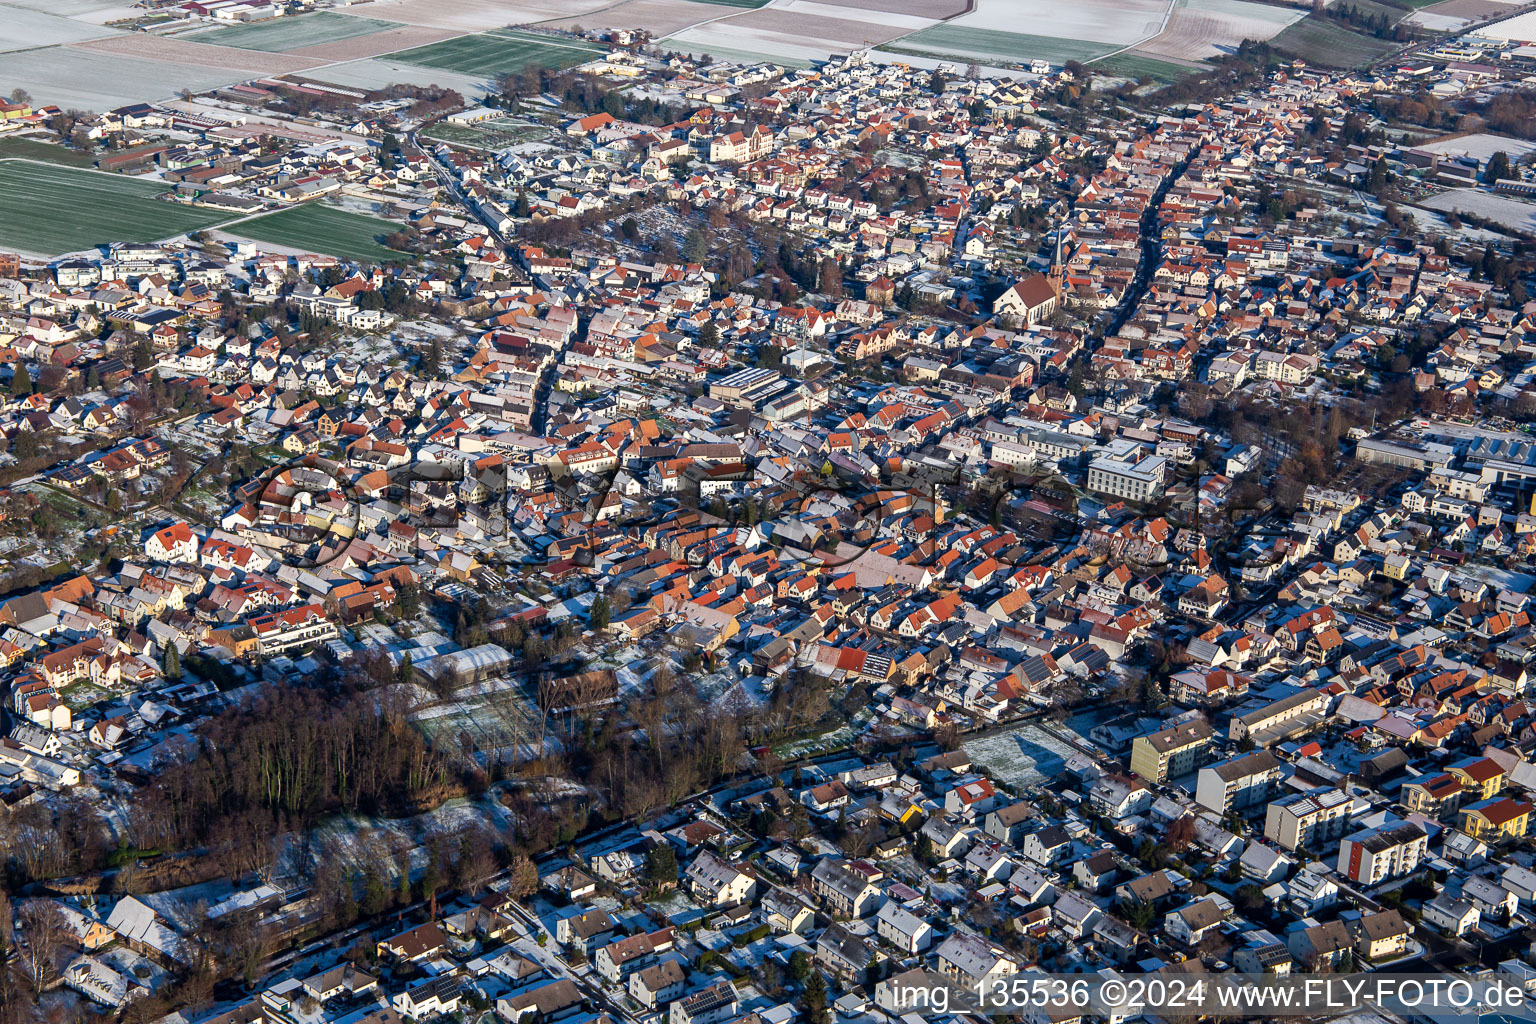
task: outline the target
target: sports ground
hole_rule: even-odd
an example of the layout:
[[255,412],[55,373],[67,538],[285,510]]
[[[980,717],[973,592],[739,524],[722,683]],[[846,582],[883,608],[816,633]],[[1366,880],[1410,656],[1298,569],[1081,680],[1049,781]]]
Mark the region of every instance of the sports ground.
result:
[[408,254],[388,248],[381,241],[383,236],[400,229],[401,224],[333,208],[310,204],[255,217],[229,226],[228,234],[299,250],[366,262],[383,262],[410,258]]
[[587,62],[608,52],[603,47],[569,38],[559,38],[514,30],[499,29],[488,32],[473,34],[426,45],[394,54],[393,59],[415,65],[487,78],[497,74],[519,72],[532,68],[560,69]]
[[170,190],[170,186],[87,170],[16,159],[0,160],[0,247],[16,249],[35,255],[50,256],[112,241],[151,242],[206,228],[229,219],[228,212],[170,203],[157,197]]

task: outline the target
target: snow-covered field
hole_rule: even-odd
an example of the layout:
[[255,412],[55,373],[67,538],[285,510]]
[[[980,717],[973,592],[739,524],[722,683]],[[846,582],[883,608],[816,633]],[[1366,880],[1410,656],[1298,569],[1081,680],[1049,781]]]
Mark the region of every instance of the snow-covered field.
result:
[[643,30],[648,31],[658,38],[704,22],[732,16],[737,10],[730,7],[688,2],[684,0],[624,0],[614,6],[609,6],[585,16],[576,16],[550,23],[550,27],[569,29],[577,27]]
[[1520,231],[1536,232],[1536,205],[1512,198],[1471,189],[1453,189],[1424,201],[1422,205],[1430,209],[1472,214]]
[[1056,774],[1068,758],[1077,752],[1071,745],[1034,724],[1027,724],[1012,730],[965,742],[963,746],[979,770],[985,768],[996,781],[1015,787],[1037,785]]
[[831,54],[862,46],[819,41],[816,37],[758,29],[736,25],[733,19],[708,23],[667,38],[665,44],[695,54],[709,54],[715,57],[745,62],[774,61],[779,63],[802,62],[824,59]]
[[6,53],[1,69],[6,88],[23,87],[32,95],[34,102],[99,111],[109,110],[131,102],[146,102],[165,99],[184,86],[196,92],[212,89],[249,77],[236,71],[183,65],[114,54],[94,53],[86,49],[66,46]]
[[1138,53],[1187,60],[1199,60],[1233,52],[1245,39],[1268,40],[1288,25],[1303,17],[1304,11],[1274,7],[1245,0],[1179,0],[1164,31],[1136,48]]
[[1473,34],[1481,37],[1526,43],[1536,42],[1536,11],[1529,11],[1514,17],[1478,28]]
[[1130,44],[1158,32],[1169,7],[1170,0],[1077,0],[1071,3],[1062,3],[1057,0],[979,0],[975,10],[948,22],[951,26],[1086,40]]
[[1536,142],[1485,133],[1480,133],[1425,143],[1417,148],[1445,156],[1468,156],[1484,162],[1496,152],[1503,151],[1508,155],[1512,163],[1531,153],[1536,152]]
[[510,25],[550,21],[581,15],[608,6],[607,0],[375,0],[349,8],[341,8],[336,12],[408,24],[450,29],[463,33],[477,32]]
[[60,16],[49,9],[30,9],[0,3],[0,52],[9,52],[81,41],[122,34],[116,30]]
[[931,20],[893,14],[890,19],[882,18],[875,12],[842,9],[819,3],[804,3],[793,9],[763,8],[715,24],[735,31],[800,41],[813,40],[841,51],[867,48],[933,24]]
[[323,60],[197,42],[190,39],[174,39],[138,33],[132,36],[116,36],[82,43],[76,48],[92,52],[163,61],[178,65],[191,65],[273,75],[310,69],[325,64]]

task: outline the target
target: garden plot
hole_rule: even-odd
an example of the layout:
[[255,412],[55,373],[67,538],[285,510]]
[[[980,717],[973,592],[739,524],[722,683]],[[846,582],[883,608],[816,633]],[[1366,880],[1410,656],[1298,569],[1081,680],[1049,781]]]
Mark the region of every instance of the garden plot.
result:
[[208,44],[272,52],[279,52],[381,32],[398,27],[392,22],[322,11],[298,16],[273,19],[267,21],[216,28],[191,33],[185,38]]
[[1508,197],[1471,189],[1453,189],[1426,200],[1420,205],[1432,210],[1475,215],[1506,227],[1525,232],[1536,232],[1536,205]]
[[72,48],[91,52],[165,61],[173,64],[198,66],[269,75],[300,71],[323,65],[326,61],[278,53],[271,53],[194,41],[191,37],[171,38],[139,33],[132,36],[116,36],[77,44]]
[[1012,730],[964,742],[963,747],[977,768],[988,772],[993,779],[1016,789],[1040,784],[1058,774],[1070,757],[1078,753],[1070,744],[1034,724],[1027,724]]
[[[0,52],[13,52],[122,34],[116,30],[80,22],[45,11],[15,7],[9,4],[0,4]],[[7,91],[14,86],[7,76],[5,86]]]
[[[526,695],[509,679],[503,689],[465,695],[418,710],[411,717],[432,743],[457,749],[465,736],[484,757],[513,761],[529,760],[540,756],[538,740],[541,732],[537,711]],[[545,749],[557,748],[554,723],[545,732]]]
[[1244,40],[1266,41],[1304,16],[1302,11],[1275,7],[1243,0],[1178,0],[1166,28],[1156,36],[1136,47],[1136,52],[1153,56],[1185,60],[1197,60],[1233,53]]

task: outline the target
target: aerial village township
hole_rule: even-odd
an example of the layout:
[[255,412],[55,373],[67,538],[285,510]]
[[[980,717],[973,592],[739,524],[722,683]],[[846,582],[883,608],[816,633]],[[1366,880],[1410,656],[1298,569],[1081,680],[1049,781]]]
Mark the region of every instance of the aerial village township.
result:
[[[46,11],[5,3],[30,45],[0,55],[0,1019],[189,1024],[385,1024],[442,1018],[522,1024],[961,1024],[962,1012],[912,1014],[902,992],[940,983],[969,990],[1039,971],[1105,977],[1458,972],[1536,989],[1536,602],[1536,13],[1501,1],[1136,4],[1139,38],[1112,37],[1090,13],[1005,30],[995,5],[628,0],[601,10],[210,0]],[[186,64],[159,96],[95,111],[50,98],[42,71],[90,58]],[[1185,44],[1212,25],[1263,27],[1207,52]],[[1102,1019],[1060,1007],[1030,1011],[1028,1024]]]

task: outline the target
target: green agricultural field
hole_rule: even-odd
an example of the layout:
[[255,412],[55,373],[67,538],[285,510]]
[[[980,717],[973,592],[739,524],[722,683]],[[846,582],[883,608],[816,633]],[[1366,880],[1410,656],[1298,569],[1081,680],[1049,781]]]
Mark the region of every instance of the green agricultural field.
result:
[[389,221],[324,206],[309,204],[253,218],[231,226],[230,233],[253,240],[364,262],[383,262],[409,258],[410,254],[387,248],[382,241],[383,236],[400,229],[401,225]]
[[78,167],[91,167],[94,162],[92,157],[82,152],[71,150],[59,145],[26,138],[0,138],[0,160],[14,158]]
[[1132,52],[1126,52],[1093,62],[1090,66],[1095,73],[1107,76],[1130,78],[1136,80],[1148,78],[1159,84],[1172,84],[1199,72],[1200,68],[1136,54]]
[[970,61],[1013,64],[1039,59],[1059,64],[1072,60],[1087,61],[1118,49],[1117,44],[1084,40],[1049,37],[947,24],[939,24],[902,37],[894,43],[878,48],[884,51],[931,57],[962,62]]
[[150,242],[213,226],[230,219],[228,212],[176,204],[156,198],[171,190],[164,184],[87,170],[14,159],[0,160],[0,248],[14,248],[33,254],[50,256],[113,241]]
[[1275,49],[1318,65],[1345,68],[1370,63],[1397,48],[1393,43],[1353,32],[1341,25],[1313,15],[1308,16],[1289,26],[1271,40],[1270,45]]
[[489,78],[497,74],[519,72],[533,68],[560,69],[587,62],[607,52],[605,48],[570,38],[554,37],[513,30],[495,30],[489,32],[467,35],[403,51],[392,55],[392,60],[435,69]]
[[400,27],[395,23],[322,11],[295,17],[287,17],[190,33],[182,38],[201,43],[268,52],[279,52],[371,34]]

